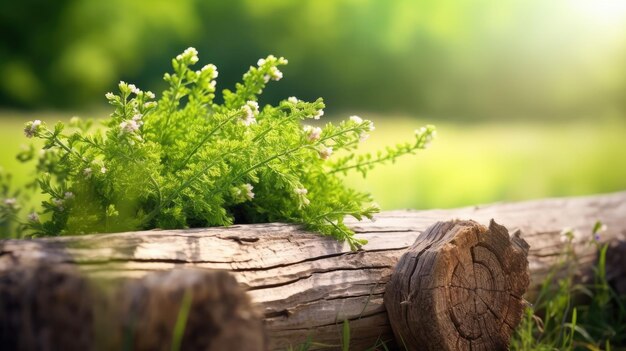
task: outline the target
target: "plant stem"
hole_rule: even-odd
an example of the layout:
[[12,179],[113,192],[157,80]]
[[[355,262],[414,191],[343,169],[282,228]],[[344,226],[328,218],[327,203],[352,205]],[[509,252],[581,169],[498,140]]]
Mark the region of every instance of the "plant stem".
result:
[[232,121],[235,117],[239,117],[239,113],[235,113],[219,124],[206,135],[193,149],[185,159],[174,171],[174,173],[186,167],[188,162],[207,141],[228,122]]

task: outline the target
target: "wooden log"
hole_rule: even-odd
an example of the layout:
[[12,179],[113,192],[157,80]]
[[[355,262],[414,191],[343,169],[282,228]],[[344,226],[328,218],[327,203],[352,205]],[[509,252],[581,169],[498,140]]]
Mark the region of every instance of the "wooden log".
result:
[[[173,350],[175,343],[180,350],[267,350],[267,338],[260,313],[251,305],[248,295],[228,272],[191,268],[149,273],[140,279],[110,281],[88,280],[75,266],[50,264],[47,260],[6,261],[8,256],[1,256],[0,261],[0,343],[2,349],[13,350]],[[184,323],[178,338],[174,338],[178,319]]]
[[300,226],[281,224],[236,225],[228,228],[167,230],[30,240],[8,240],[0,243],[0,255],[16,259],[44,258],[58,267],[77,266],[88,276],[101,279],[139,278],[150,272],[186,267],[229,270],[247,291],[254,304],[262,309],[272,350],[299,344],[310,338],[317,342],[338,345],[340,339],[341,321],[350,320],[352,349],[358,350],[373,346],[378,340],[393,341],[393,336],[383,301],[383,293],[398,260],[420,233],[433,223],[451,219],[472,219],[484,225],[494,218],[511,232],[521,229],[522,237],[531,245],[528,256],[531,275],[531,291],[553,266],[564,245],[559,234],[564,227],[576,229],[575,242],[580,265],[591,265],[595,259],[593,247],[586,244],[595,221],[600,220],[609,227],[602,235],[602,240],[626,239],[626,192],[575,198],[554,199],[443,210],[386,212],[376,216],[376,222],[350,222],[358,237],[369,241],[362,251],[352,252],[347,245],[304,231]]
[[386,289],[384,300],[390,322],[397,340],[401,340],[407,350],[507,350],[512,333],[521,320],[525,304],[522,297],[528,287],[529,279],[527,255],[528,244],[517,235],[510,236],[505,228],[491,221],[488,228],[473,221],[449,221],[436,223],[424,232],[400,259]]

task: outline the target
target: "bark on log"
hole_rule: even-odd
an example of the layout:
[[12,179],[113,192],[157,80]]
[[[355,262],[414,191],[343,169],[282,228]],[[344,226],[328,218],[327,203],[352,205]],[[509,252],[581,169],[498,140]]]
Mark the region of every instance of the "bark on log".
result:
[[[157,230],[145,232],[93,235],[24,241],[10,240],[0,243],[0,256],[12,260],[44,259],[58,267],[77,266],[90,277],[112,279],[139,278],[149,272],[184,267],[193,267],[228,270],[247,291],[255,305],[262,308],[270,339],[270,348],[279,349],[304,342],[309,337],[320,343],[339,344],[341,320],[350,320],[352,350],[369,348],[379,340],[392,340],[393,336],[383,301],[385,287],[399,258],[423,231],[434,222],[458,218],[471,219],[486,225],[492,217],[512,232],[520,229],[523,237],[530,245],[529,257],[532,289],[552,267],[563,246],[559,234],[564,227],[574,228],[577,234],[573,242],[577,247],[580,265],[591,264],[595,258],[593,248],[585,244],[594,223],[598,219],[609,226],[601,240],[626,239],[626,192],[588,197],[544,200],[444,210],[386,212],[377,216],[375,222],[350,222],[358,237],[369,240],[363,251],[351,252],[348,246],[303,230],[298,226],[281,224],[236,225],[229,228],[217,228],[182,230]],[[617,270],[617,275],[623,277],[623,271]]]
[[408,350],[486,350],[507,350],[512,333],[520,321],[525,304],[522,297],[528,287],[529,279],[527,255],[528,244],[517,235],[510,236],[505,228],[491,221],[488,228],[473,221],[449,221],[437,223],[425,231],[400,259],[386,289],[384,300],[390,322],[397,340],[401,340]]
[[[139,351],[172,350],[174,342],[182,350],[209,350],[216,351],[225,349],[263,351],[267,349],[267,338],[260,313],[254,308],[245,292],[231,275],[224,271],[203,270],[192,268],[148,273],[144,278],[116,282],[91,280],[84,276],[76,266],[50,264],[45,260],[7,261],[8,256],[1,256],[0,261],[0,345],[7,350],[135,350]],[[186,323],[180,338],[174,338],[177,322],[182,311],[189,311],[188,316],[180,319]]]

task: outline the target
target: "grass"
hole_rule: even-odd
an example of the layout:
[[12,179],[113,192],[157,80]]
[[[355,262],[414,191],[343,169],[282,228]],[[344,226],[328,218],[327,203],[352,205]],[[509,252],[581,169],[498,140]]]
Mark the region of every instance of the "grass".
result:
[[[465,206],[498,201],[511,201],[545,197],[582,195],[626,190],[626,130],[626,120],[617,119],[598,122],[583,121],[555,124],[543,124],[536,122],[496,123],[464,125],[459,123],[428,121],[437,124],[438,136],[430,149],[413,157],[405,157],[396,164],[379,167],[362,180],[359,174],[348,174],[347,181],[356,188],[370,192],[383,209],[413,208],[417,209]],[[23,184],[29,169],[14,159],[21,145],[30,142],[22,134],[23,123],[36,117],[52,124],[59,119],[69,120],[70,113],[53,113],[33,114],[0,112],[0,165],[14,173],[16,184]],[[365,116],[374,120],[377,129],[363,146],[365,150],[371,151],[411,137],[413,130],[428,122],[402,117]]]
[[171,347],[171,351],[180,351],[187,322],[191,307],[192,301],[192,293],[190,289],[185,291],[175,325],[173,333],[173,338]]
[[[597,258],[591,283],[582,284],[574,278],[581,268],[577,266],[576,253],[572,244],[573,235],[567,235],[569,241],[561,254],[559,263],[554,267],[551,273],[543,282],[538,296],[532,306],[527,309],[522,321],[512,341],[511,349],[516,350],[542,351],[547,350],[626,350],[626,296],[618,296],[608,283],[606,275],[606,256],[608,244],[600,244],[594,240],[594,236],[602,226],[598,221],[589,237],[589,245],[596,246]],[[559,280],[554,279],[555,274],[567,266],[569,274]]]
[[[456,123],[436,123],[439,137],[432,143],[432,148],[416,156],[402,159],[396,164],[374,170],[365,180],[356,178],[350,180],[357,187],[371,192],[384,209],[409,208],[421,209],[466,206],[499,201],[511,201],[545,197],[581,195],[626,190],[626,120],[595,122],[575,122],[564,124],[541,124],[536,122],[518,123],[498,123],[463,125]],[[371,150],[408,137],[410,132],[425,122],[399,118],[388,119],[374,118],[377,129],[366,145]]]

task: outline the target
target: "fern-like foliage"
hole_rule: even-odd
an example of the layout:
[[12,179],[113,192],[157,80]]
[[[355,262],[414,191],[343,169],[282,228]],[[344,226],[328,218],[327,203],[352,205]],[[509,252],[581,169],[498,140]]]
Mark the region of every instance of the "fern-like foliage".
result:
[[[118,94],[107,93],[106,97],[114,109],[102,128],[93,130],[91,122],[73,118],[70,133],[61,122],[50,129],[39,120],[25,124],[25,136],[43,139],[44,147],[38,156],[36,185],[47,197],[38,211],[31,213],[21,222],[17,215],[17,198],[8,196],[0,208],[0,222],[15,217],[27,235],[35,236],[124,231],[153,228],[183,228],[277,221],[300,223],[311,229],[347,242],[355,249],[366,243],[353,237],[353,233],[344,223],[344,217],[369,218],[379,210],[368,195],[346,188],[340,175],[352,169],[364,174],[377,164],[394,161],[398,157],[426,147],[435,134],[431,125],[416,131],[415,140],[392,147],[376,154],[355,155],[354,151],[374,128],[372,122],[354,116],[337,124],[329,123],[322,127],[308,126],[304,121],[321,118],[325,106],[322,99],[308,102],[291,97],[274,106],[258,106],[258,97],[269,82],[283,78],[279,66],[287,64],[287,59],[269,56],[250,68],[233,90],[223,90],[223,103],[215,103],[217,68],[209,64],[196,71],[190,68],[198,62],[197,50],[190,48],[172,60],[173,72],[163,76],[169,86],[156,101],[153,92],[139,90],[135,85],[120,82]],[[25,160],[35,157],[32,149],[29,155],[20,156]],[[332,156],[337,151],[344,151],[339,159]]]

